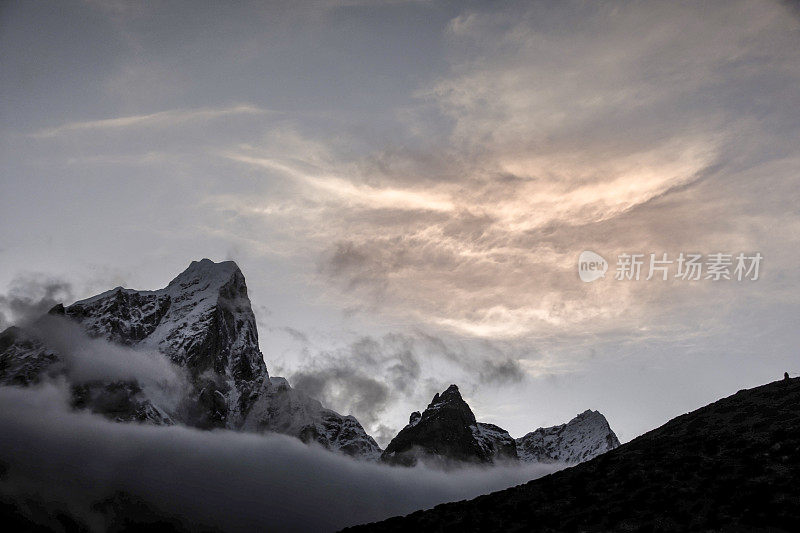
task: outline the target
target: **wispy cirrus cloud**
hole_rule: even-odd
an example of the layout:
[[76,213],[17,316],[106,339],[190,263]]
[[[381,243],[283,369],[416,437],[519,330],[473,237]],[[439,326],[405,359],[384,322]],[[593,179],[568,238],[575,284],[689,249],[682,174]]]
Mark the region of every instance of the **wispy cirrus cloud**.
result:
[[193,121],[206,121],[234,115],[264,115],[273,112],[252,105],[241,104],[228,107],[168,110],[149,114],[135,115],[89,121],[72,122],[34,132],[31,136],[35,138],[50,138],[74,132],[89,131],[100,131],[142,127],[169,127]]
[[372,186],[340,176],[326,174],[324,170],[310,171],[301,169],[298,165],[272,157],[256,157],[234,153],[228,153],[223,156],[231,160],[252,165],[281,173],[295,179],[318,193],[326,199],[337,199],[346,204],[355,204],[364,208],[451,211],[456,207],[447,197],[418,190],[376,186]]

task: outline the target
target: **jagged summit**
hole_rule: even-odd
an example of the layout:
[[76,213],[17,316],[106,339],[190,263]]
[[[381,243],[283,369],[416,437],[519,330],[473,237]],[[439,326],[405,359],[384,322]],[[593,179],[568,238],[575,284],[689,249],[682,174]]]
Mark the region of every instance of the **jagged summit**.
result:
[[[191,425],[202,427],[230,427],[241,423],[263,382],[269,378],[265,362],[259,348],[257,330],[244,277],[237,265],[231,261],[216,263],[208,259],[193,262],[164,288],[156,290],[138,290],[119,287],[64,307],[61,303],[50,310],[49,315],[62,316],[78,324],[90,336],[137,349],[160,352],[187,371],[194,397],[187,399],[188,411],[182,414],[172,413]],[[60,358],[39,343],[28,340],[4,351],[5,367],[19,370],[14,377],[8,371],[0,373],[0,381],[12,380],[30,382]]]
[[428,407],[430,409],[442,404],[450,402],[463,402],[463,399],[456,384],[451,384],[445,391],[440,394],[436,393]]
[[436,393],[429,405],[422,413],[416,412],[412,413],[408,424],[390,443],[382,455],[382,460],[391,464],[414,465],[419,459],[452,461],[472,463],[490,463],[500,459],[517,458],[513,440],[506,431],[496,426],[478,423],[471,409],[463,399],[456,385],[452,385],[440,394]]
[[459,417],[467,425],[471,425],[476,423],[474,415],[468,405],[463,399],[457,386],[453,384],[440,394],[436,393],[424,412],[422,414],[422,419],[435,417],[440,415],[436,412],[446,408]]
[[168,283],[166,288],[159,290],[140,290],[127,288],[119,286],[82,300],[76,301],[74,305],[80,304],[85,305],[104,299],[118,292],[135,293],[146,295],[165,291],[170,288],[181,285],[185,285],[202,280],[210,284],[219,285],[231,279],[234,275],[238,274],[243,276],[237,264],[233,261],[214,262],[206,257],[198,261],[192,261],[187,268]]
[[199,261],[192,261],[188,267],[171,281],[167,284],[167,289],[178,287],[186,287],[201,282],[207,284],[209,288],[220,287],[238,277],[239,277],[243,283],[244,277],[237,264],[233,261],[225,261],[217,263],[205,258]]

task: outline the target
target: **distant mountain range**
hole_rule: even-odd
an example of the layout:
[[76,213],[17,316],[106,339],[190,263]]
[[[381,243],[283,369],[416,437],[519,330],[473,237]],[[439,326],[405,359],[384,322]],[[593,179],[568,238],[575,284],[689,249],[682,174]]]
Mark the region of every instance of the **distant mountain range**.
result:
[[796,532],[800,523],[800,493],[797,482],[800,477],[800,379],[787,379],[738,393],[675,419],[660,427],[591,460],[519,486],[464,501],[439,505],[432,509],[345,530],[352,533],[410,531],[464,532],[574,532],[775,531]]
[[151,394],[136,380],[79,380],[72,383],[73,405],[122,422],[142,422],[159,425],[178,424],[207,429],[220,428],[257,433],[277,431],[362,459],[405,465],[414,464],[420,456],[448,464],[508,461],[579,463],[620,445],[602,414],[590,410],[564,425],[538,429],[515,441],[503,428],[477,421],[455,385],[435,397],[424,412],[412,414],[409,424],[393,439],[384,452],[353,416],[343,416],[290,386],[284,378],[270,376],[258,344],[258,333],[243,274],[233,261],[215,263],[207,259],[193,262],[164,288],[148,292],[118,287],[68,306],[59,304],[37,323],[25,328],[11,327],[0,334],[0,384],[30,385],[46,378],[70,373],[70,360],[62,352],[69,348],[41,333],[44,322],[64,319],[79,326],[83,334],[136,350],[159,353],[185,372],[188,384],[177,404]]
[[603,416],[595,411],[587,411],[565,424],[548,428],[540,428],[515,441],[507,431],[493,424],[477,422],[473,413],[462,397],[456,385],[452,385],[441,394],[437,393],[424,411],[412,413],[409,422],[388,445],[381,457],[384,462],[409,466],[416,464],[420,460],[433,464],[441,463],[448,464],[454,461],[481,464],[512,461],[535,462],[563,462],[573,464],[588,460],[619,446],[619,441]]

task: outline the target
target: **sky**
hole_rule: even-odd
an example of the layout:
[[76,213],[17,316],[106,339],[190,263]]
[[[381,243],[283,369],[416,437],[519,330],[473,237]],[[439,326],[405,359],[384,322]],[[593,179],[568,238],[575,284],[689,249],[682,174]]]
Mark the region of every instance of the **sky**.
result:
[[[0,12],[0,328],[18,322],[26,301],[75,301],[119,285],[139,289],[159,289],[196,259],[235,260],[245,274],[267,368],[341,412],[354,414],[383,446],[435,394],[455,382],[480,421],[496,423],[518,437],[535,428],[563,423],[586,409],[601,410],[623,442],[716,399],[799,371],[800,174],[800,6],[793,2],[460,2],[325,0],[305,2],[142,2],[94,1],[3,2]],[[762,254],[758,280],[676,279],[674,263],[667,279],[616,280],[619,254]],[[586,284],[578,275],[578,255],[589,249],[610,263],[605,277]]]

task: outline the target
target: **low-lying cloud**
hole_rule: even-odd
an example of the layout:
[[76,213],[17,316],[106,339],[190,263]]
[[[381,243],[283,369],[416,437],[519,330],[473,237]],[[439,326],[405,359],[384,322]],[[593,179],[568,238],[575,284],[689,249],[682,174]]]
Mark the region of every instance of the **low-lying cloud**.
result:
[[0,387],[0,404],[7,406],[0,413],[0,466],[0,499],[20,505],[23,513],[36,508],[35,517],[49,527],[58,527],[58,522],[43,510],[66,512],[96,531],[108,528],[111,514],[101,512],[122,501],[135,502],[140,512],[147,507],[158,517],[180,521],[187,528],[217,528],[227,531],[333,531],[349,525],[376,520],[508,487],[556,471],[557,465],[474,468],[445,472],[416,467],[409,469],[359,462],[281,435],[259,435],[220,431],[206,432],[177,426],[165,427],[114,423],[95,415],[69,410],[67,392],[53,384],[32,388]]
[[28,326],[26,333],[34,336],[48,348],[55,351],[60,356],[54,370],[63,371],[63,375],[71,384],[80,384],[93,382],[104,382],[127,381],[135,382],[159,405],[170,410],[174,410],[189,385],[185,372],[158,351],[136,349],[119,345],[100,338],[92,338],[77,324],[63,317],[48,315],[40,318]]
[[100,338],[92,338],[83,331],[80,325],[62,317],[52,316],[45,316],[30,325],[28,330],[47,346],[60,355],[68,377],[75,382],[128,380],[157,384],[176,383],[181,379],[180,369],[161,353],[155,351],[139,350],[112,343]]

